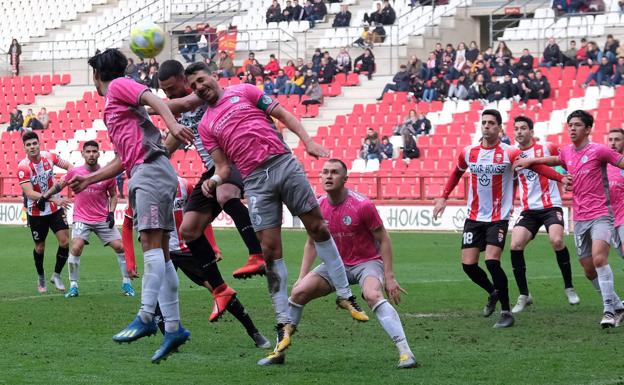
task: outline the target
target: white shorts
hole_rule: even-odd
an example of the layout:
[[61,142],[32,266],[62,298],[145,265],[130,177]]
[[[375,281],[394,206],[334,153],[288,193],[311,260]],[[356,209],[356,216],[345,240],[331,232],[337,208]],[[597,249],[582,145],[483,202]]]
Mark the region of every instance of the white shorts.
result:
[[[383,286],[384,282],[384,267],[382,259],[376,259],[352,266],[345,266],[346,274],[350,285],[351,284],[359,284],[361,288],[365,279],[370,276],[378,279]],[[328,282],[331,287],[335,290],[335,288],[332,284],[325,264],[323,262],[312,271],[319,275]]]
[[108,222],[103,222],[94,224],[90,224],[81,222],[74,222],[72,226],[72,239],[79,238],[85,241],[88,245],[91,232],[95,233],[101,241],[104,246],[109,245],[112,241],[121,240],[121,236],[117,227],[109,228]]

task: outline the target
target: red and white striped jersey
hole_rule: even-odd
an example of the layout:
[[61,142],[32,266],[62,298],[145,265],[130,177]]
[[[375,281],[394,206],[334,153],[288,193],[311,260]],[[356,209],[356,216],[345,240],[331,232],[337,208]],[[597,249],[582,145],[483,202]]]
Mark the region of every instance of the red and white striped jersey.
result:
[[[53,154],[46,151],[40,151],[40,161],[36,163],[30,160],[28,157],[21,160],[18,165],[18,180],[20,184],[29,182],[33,185],[33,190],[42,194],[52,188],[54,184],[54,165],[66,169],[69,167],[69,162],[62,159]],[[46,207],[44,211],[40,210],[32,199],[27,198],[27,206],[28,214],[32,216],[43,216],[52,214],[59,210],[58,206],[51,202],[46,202]],[[52,198],[58,198],[60,194],[55,194]]]
[[189,196],[192,191],[194,186],[188,181],[178,175],[178,186],[173,207],[173,213],[175,225],[175,231],[170,233],[169,244],[169,250],[173,251],[190,252],[189,248],[183,240],[180,234],[180,227],[182,222],[184,210]]
[[[530,169],[522,169],[518,175],[518,184],[520,199],[523,207],[523,211],[530,210],[540,210],[555,207],[562,207],[562,198],[556,181],[552,181]],[[551,143],[540,143],[534,142],[532,146],[524,150],[520,150],[521,152],[519,156],[522,158],[536,158],[550,156],[559,156],[559,151],[557,146]]]
[[509,219],[513,203],[513,175],[512,164],[521,152],[516,148],[500,142],[495,146],[488,148],[478,144],[465,147],[460,154],[457,167],[462,171],[470,170],[470,174],[467,210],[468,214],[467,218],[475,221],[490,222]]

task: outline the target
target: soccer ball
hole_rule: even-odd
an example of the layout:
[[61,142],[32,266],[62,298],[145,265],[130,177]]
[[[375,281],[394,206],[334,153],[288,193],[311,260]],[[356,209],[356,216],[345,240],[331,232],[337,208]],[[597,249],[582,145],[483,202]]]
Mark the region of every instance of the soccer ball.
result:
[[162,29],[152,21],[146,21],[140,23],[131,30],[130,39],[130,49],[140,58],[152,58],[158,55],[164,47],[165,41],[165,35]]

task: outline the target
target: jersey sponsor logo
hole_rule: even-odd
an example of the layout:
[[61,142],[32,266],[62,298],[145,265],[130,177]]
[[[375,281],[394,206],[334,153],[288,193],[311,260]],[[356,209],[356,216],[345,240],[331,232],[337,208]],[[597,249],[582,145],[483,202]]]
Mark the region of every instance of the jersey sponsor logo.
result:
[[230,103],[234,104],[238,102],[240,99],[240,97],[238,96],[233,96],[229,99]]
[[507,168],[507,164],[470,164],[470,171],[473,173],[490,174],[494,174],[498,175],[500,174],[504,174]]
[[352,218],[349,216],[347,215],[343,217],[342,220],[343,223],[348,226],[352,224]]
[[175,211],[179,210],[183,210],[185,203],[185,199],[175,199],[174,202],[174,209]]
[[526,152],[522,152],[519,156],[521,158],[528,158],[529,156]]
[[529,170],[525,175],[528,181],[532,182],[537,178],[537,174],[533,171]]
[[585,155],[581,158],[581,162],[584,163],[586,163],[588,161],[588,157],[589,156]]
[[479,184],[482,186],[486,187],[490,185],[490,177],[486,174],[482,174],[479,178]]
[[52,170],[48,170],[38,174],[37,175],[31,176],[31,181],[33,184],[37,184],[47,188],[47,181],[51,178],[53,173]]

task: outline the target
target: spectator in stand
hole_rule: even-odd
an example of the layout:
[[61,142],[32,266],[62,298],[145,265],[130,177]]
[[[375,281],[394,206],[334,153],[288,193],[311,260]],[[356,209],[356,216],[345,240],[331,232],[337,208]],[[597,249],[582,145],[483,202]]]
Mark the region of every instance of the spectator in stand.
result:
[[577,52],[576,57],[577,65],[581,65],[587,61],[588,57],[587,58],[588,43],[586,38],[582,38],[580,41],[581,45]]
[[456,51],[455,52],[455,58],[457,58],[457,55],[461,54],[465,59],[467,51],[466,46],[464,42],[460,42],[457,47]]
[[11,66],[11,71],[14,76],[19,76],[19,72],[20,58],[22,52],[21,47],[17,40],[18,39],[13,38],[10,46],[7,52]]
[[183,33],[179,38],[179,52],[183,57],[187,63],[195,62],[195,54],[199,51],[198,43],[200,38],[197,34],[197,32],[193,30],[191,26],[186,26]]
[[606,85],[611,85],[611,79],[614,75],[614,66],[609,60],[607,56],[601,56],[601,63],[595,72],[590,73],[587,79],[582,85],[583,88],[587,87],[591,81],[595,81],[597,86]]
[[155,67],[148,67],[148,72],[146,80],[146,86],[150,88],[151,89],[158,90],[159,88],[158,73]]
[[562,63],[561,56],[561,51],[554,38],[548,38],[548,43],[544,49],[542,62],[538,65],[541,67],[548,67],[560,65]]
[[288,60],[286,65],[287,66],[283,67],[284,73],[289,77],[287,78],[292,79],[297,68],[292,60]]
[[446,74],[450,72],[453,67],[456,56],[456,53],[452,44],[447,44],[442,54],[442,59],[439,65],[441,75],[442,74]]
[[407,65],[407,69],[410,75],[411,80],[412,79],[416,77],[420,77],[422,78],[426,75],[424,70],[422,60],[418,59],[416,55],[412,55],[409,60]]
[[[498,81],[494,81],[486,84],[487,93],[487,99],[489,103],[503,99],[505,96],[504,89],[504,85]],[[501,58],[496,60],[502,60]]]
[[139,69],[137,65],[135,65],[134,61],[132,58],[128,58],[127,61],[127,66],[125,70],[125,76],[129,78],[131,78],[135,81],[139,79]]
[[563,52],[562,57],[562,61],[564,66],[577,66],[578,63],[576,58],[577,58],[578,51],[576,47],[576,43],[575,40],[571,40],[569,44],[569,48],[567,50]]
[[512,78],[512,74],[507,74],[504,76],[504,80],[502,84],[503,88],[503,97],[506,99],[512,99],[515,95],[515,88],[514,83]]
[[314,72],[318,74],[321,64],[321,60],[323,56],[322,52],[321,52],[320,48],[316,48],[313,54],[312,59],[312,65],[311,67],[313,71]]
[[375,59],[371,49],[366,47],[363,54],[357,57],[354,61],[354,72],[358,74],[366,72],[367,77],[370,81],[372,79],[372,75],[375,71]]
[[425,86],[425,89],[423,95],[422,100],[427,102],[431,102],[438,99],[447,94],[446,86],[445,82],[439,79],[437,75],[433,75],[429,84]]
[[422,100],[423,95],[426,84],[423,78],[417,76],[412,78],[410,84],[410,89],[408,95],[408,101],[415,101]]
[[208,67],[211,73],[218,73],[219,68],[218,67],[217,63],[213,61],[210,57],[208,57],[204,59],[204,62]]
[[323,57],[321,60],[321,66],[319,70],[318,77],[320,84],[330,84],[333,82],[336,71],[335,66],[331,62],[329,58]]
[[275,94],[277,90],[273,81],[269,76],[264,76],[263,81],[263,88],[262,88],[265,95],[267,95],[271,96]]
[[555,12],[555,16],[560,16],[564,15],[568,13],[577,13],[579,10],[581,4],[581,0],[554,0],[552,7]]
[[285,73],[283,69],[278,70],[278,74],[275,79],[274,86],[275,84],[274,90],[274,94],[278,95],[278,94],[282,95],[286,94],[286,85],[290,82],[290,78]]
[[255,61],[255,53],[253,52],[249,52],[248,54],[248,58],[244,60],[240,68],[239,74],[237,75],[242,76],[248,71],[247,70],[247,69],[249,65],[253,65]]
[[426,116],[423,112],[419,113],[418,118],[414,125],[415,133],[415,135],[430,135],[430,133],[432,126],[430,121]]
[[514,91],[515,100],[521,102],[520,108],[526,108],[526,104],[528,100],[530,92],[528,75],[534,76],[533,72],[529,72],[526,77],[523,73],[518,74],[517,80],[514,86]]
[[475,80],[468,91],[468,98],[471,100],[478,100],[482,102],[486,100],[488,95],[488,91],[486,87],[485,79],[482,73],[480,73],[475,76]]
[[371,143],[376,144],[378,147],[380,144],[380,140],[378,132],[373,129],[372,127],[368,127],[367,129],[366,138],[371,140]]
[[466,60],[467,60],[474,63],[480,53],[479,49],[475,41],[471,41],[467,50],[466,55]]
[[293,8],[291,4],[291,1],[287,1],[287,6],[282,10],[281,21],[284,21],[290,23],[293,19]]
[[253,74],[249,73],[246,73],[244,76],[244,83],[254,85],[256,85],[256,78]]
[[605,4],[604,0],[586,0],[585,3],[586,8],[585,12],[596,13],[602,13],[604,12],[606,7]]
[[324,58],[326,59],[328,64],[334,66],[335,68],[336,63],[334,59],[331,56],[329,52],[327,50],[323,52],[323,54],[322,58]]
[[47,129],[49,125],[50,121],[49,116],[45,107],[42,107],[37,115],[37,119],[38,119],[42,126],[42,129]]
[[418,148],[415,140],[413,136],[408,133],[402,134],[403,140],[403,163],[409,164],[412,159],[419,158],[420,154],[419,148]]
[[339,13],[337,14],[336,15],[332,24],[332,27],[336,28],[343,27],[349,27],[350,25],[351,18],[351,14],[346,4],[343,4]]
[[274,54],[271,54],[270,57],[269,62],[264,66],[264,70],[263,71],[264,75],[274,76],[278,74],[280,67],[279,63]]
[[511,50],[509,49],[504,41],[500,41],[497,46],[497,48],[495,52],[495,58],[502,58],[505,62],[507,65],[511,65],[511,62],[513,58]]
[[442,62],[442,57],[444,53],[444,49],[442,48],[442,44],[438,42],[438,43],[435,44],[434,52],[436,59],[436,66],[439,67]]
[[149,58],[147,66],[148,72],[150,68],[154,67],[157,72],[159,69],[159,64],[156,60],[155,58]]
[[510,74],[511,72],[509,65],[505,62],[504,58],[500,57],[497,57],[494,63],[492,72],[492,76],[495,77],[501,77],[505,75],[506,74]]
[[336,68],[337,72],[341,72],[346,74],[350,72],[352,68],[351,58],[346,47],[342,47],[344,48],[341,48],[339,53],[336,58]]
[[507,144],[507,145],[511,145],[511,141],[504,129],[499,131],[499,137],[501,142]]
[[377,23],[382,23],[382,7],[380,2],[376,2],[376,11],[372,12],[369,17],[368,13],[366,13],[365,12],[363,20],[365,24],[366,23],[370,25],[374,25]]
[[305,73],[307,70],[307,68],[303,58],[297,58],[296,65],[295,64],[296,69],[300,71],[301,73],[305,74]]
[[529,86],[531,90],[530,99],[538,99],[538,107],[542,107],[541,106],[543,99],[549,98],[551,90],[550,86],[546,77],[545,76],[539,70],[535,72],[535,79],[531,80]]
[[295,72],[292,78],[290,78],[290,81],[286,82],[285,91],[283,92],[287,95],[291,95],[293,94],[302,95],[304,90],[300,87],[303,85],[305,78],[299,70],[295,70]]
[[384,25],[392,25],[395,23],[396,17],[396,13],[395,11],[390,4],[389,0],[384,0],[383,9],[382,7],[381,16],[381,23]]
[[386,30],[384,29],[383,24],[379,23],[375,26],[375,27],[372,32],[372,42],[375,43],[383,43],[385,40],[387,36]]
[[315,19],[316,21],[314,10],[314,5],[311,0],[307,0],[303,9],[305,20],[309,21],[309,27],[314,29],[315,25]]
[[514,66],[514,71],[517,76],[520,73],[526,74],[532,71],[533,67],[534,59],[527,48],[522,50],[522,54],[518,61]]
[[462,74],[464,70],[467,66],[467,63],[463,53],[457,53],[453,65],[445,76],[445,80],[454,80],[459,78],[460,74]]
[[384,136],[382,137],[381,148],[381,153],[382,159],[392,159],[393,155],[393,146],[391,142],[389,140],[388,136]]
[[313,7],[314,9],[315,20],[322,20],[326,17],[327,13],[328,13],[327,8],[323,0],[315,0]]
[[383,99],[383,95],[387,92],[391,90],[397,92],[407,92],[409,89],[410,77],[410,73],[409,73],[405,64],[402,64],[399,71],[394,75],[393,79],[393,83],[387,83],[384,88],[381,95],[377,100],[379,101]]
[[472,83],[471,78],[467,76],[465,72],[461,72],[458,78],[456,83],[450,83],[449,90],[447,95],[449,99],[454,100],[466,100],[468,97],[468,91]]
[[623,84],[624,78],[624,55],[620,56],[618,56],[618,58],[617,62],[615,66],[614,73],[610,80],[612,86],[618,86]]
[[310,69],[308,69],[305,74],[304,77],[304,81],[301,86],[302,90],[303,88],[304,94],[311,85],[314,79],[317,83],[318,81],[317,74],[315,73]]
[[423,78],[425,81],[430,80],[433,76],[438,74],[438,69],[436,55],[434,51],[433,51],[429,53],[429,56],[424,66],[424,74]]
[[620,45],[618,40],[615,40],[612,34],[607,34],[607,38],[602,55],[607,57],[612,64],[614,64],[617,60],[617,52]]
[[295,21],[301,21],[306,20],[304,7],[300,6],[298,0],[293,0],[292,12],[290,13],[293,15],[292,20]]
[[362,158],[367,160],[376,159],[381,162],[383,158],[382,155],[381,144],[378,135],[372,128],[367,128],[367,136],[364,138],[362,147],[361,148],[360,155]]
[[489,83],[491,80],[491,75],[484,61],[479,61],[476,63],[475,74],[475,79],[477,75],[482,75],[485,83]]
[[277,22],[279,23],[282,19],[282,15],[281,8],[277,0],[273,0],[271,5],[269,7],[266,12],[266,23],[268,24],[272,22]]
[[305,105],[315,104],[319,105],[323,103],[323,95],[322,90],[319,84],[317,79],[315,77],[311,79],[310,85],[306,89],[304,94],[310,98],[303,101],[302,104]]
[[221,51],[219,57],[218,68],[217,73],[222,77],[229,78],[234,76],[234,65],[232,59],[226,51]]
[[359,38],[354,41],[353,45],[365,49],[363,48],[372,47],[373,45],[373,38],[372,34],[369,29],[369,27],[366,23],[363,27],[363,30]]
[[586,55],[587,57],[584,63],[580,63],[592,66],[595,64],[600,64],[599,57],[601,57],[601,52],[598,46],[595,41],[591,41],[587,43]]
[[25,129],[32,130],[41,130],[42,128],[41,122],[37,119],[37,115],[34,113],[32,109],[28,109],[27,112],[26,116],[24,117],[24,121],[23,125]]
[[[218,52],[218,34],[216,28],[212,27],[208,24],[202,25],[199,45],[199,51],[198,51],[203,58],[209,57],[213,60]],[[203,38],[203,41],[200,39]]]
[[396,125],[393,131],[394,135],[401,135],[406,132],[416,136],[416,122],[418,121],[418,117],[415,109],[411,109],[408,115],[405,119],[403,123]]
[[492,47],[488,47],[484,53],[483,52],[482,60],[485,64],[486,68],[491,68],[494,60],[495,58],[494,52]]
[[20,133],[23,129],[24,122],[24,118],[21,110],[14,108],[10,113],[10,118],[9,125],[7,128],[7,132],[16,131],[20,131]]

